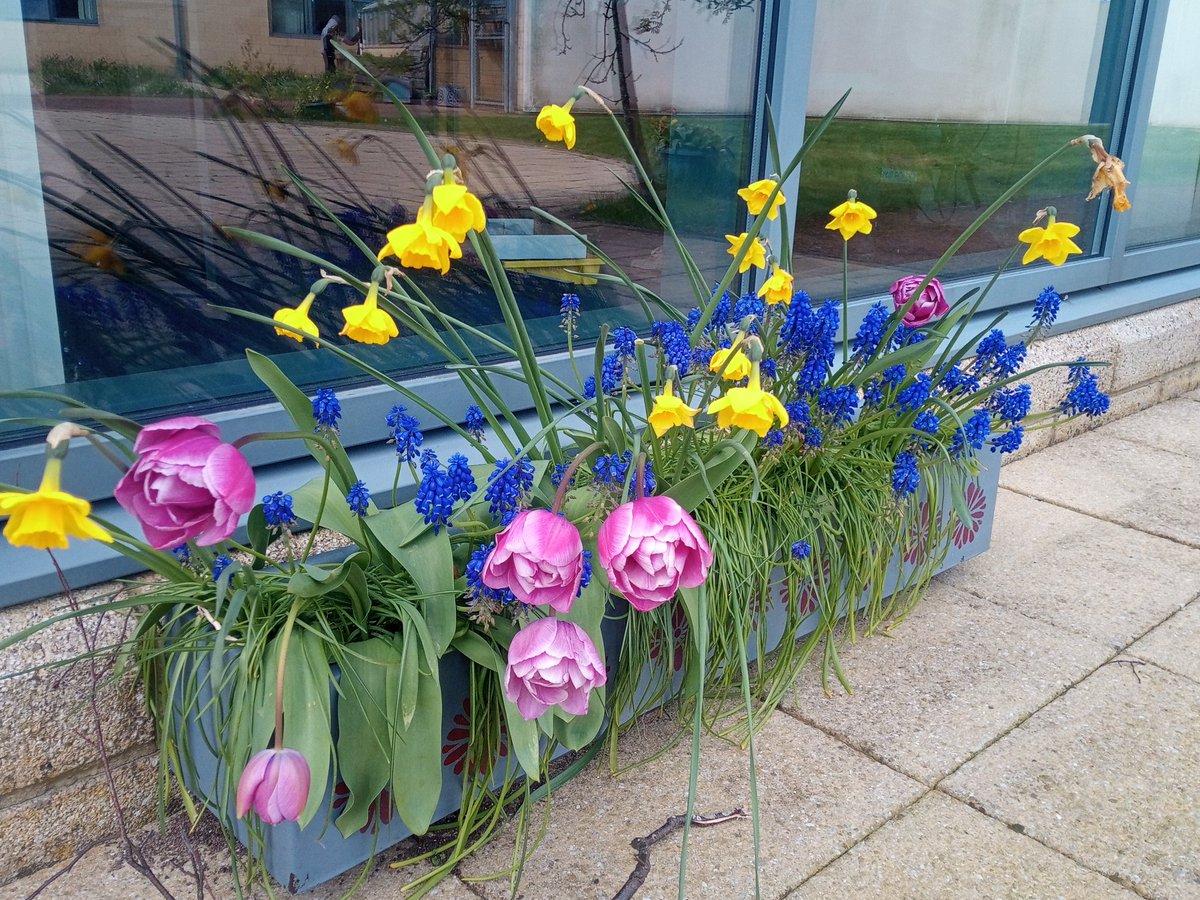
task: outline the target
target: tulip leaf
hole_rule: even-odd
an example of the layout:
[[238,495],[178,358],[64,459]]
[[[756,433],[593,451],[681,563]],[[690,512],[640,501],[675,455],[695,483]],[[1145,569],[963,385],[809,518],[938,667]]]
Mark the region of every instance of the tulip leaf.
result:
[[382,511],[364,520],[373,534],[385,549],[398,546],[404,546],[420,536],[423,531],[429,529],[422,516],[412,505],[405,503]]
[[292,632],[286,663],[284,683],[284,746],[299,751],[308,762],[311,778],[308,801],[297,823],[303,830],[319,812],[325,800],[325,792],[329,781],[332,751],[331,692],[332,678],[322,638],[297,625]]
[[[330,487],[322,509],[321,501],[324,490],[324,476],[316,476],[292,493],[294,513],[299,517],[322,527],[330,529],[349,538],[357,543],[362,539],[362,520],[351,511],[336,487]],[[374,508],[373,502],[370,508]]]
[[456,594],[454,586],[454,565],[448,530],[442,529],[438,535],[429,530],[401,547],[384,543],[384,549],[409,573],[422,597],[419,604],[421,615],[432,639],[437,655],[443,655],[454,637],[456,625]]
[[249,543],[252,549],[258,554],[252,562],[252,569],[262,569],[266,562],[262,557],[271,542],[271,532],[267,525],[262,503],[255,505],[247,517],[246,525]]
[[[553,736],[562,744],[573,750],[580,749],[593,739],[600,729],[604,719],[606,690],[604,686],[599,686],[590,692],[587,715],[571,717],[555,708],[551,714],[553,718],[552,728]],[[587,633],[607,671],[601,626],[609,596],[601,584],[595,577],[574,602],[569,612],[557,616],[562,620],[573,622]],[[595,544],[591,548],[595,560]]]
[[419,659],[418,642],[415,629],[411,627],[405,630],[400,659],[400,675],[399,694],[400,728],[409,729],[416,711],[419,680]]
[[746,450],[751,449],[758,440],[753,432],[742,430],[739,434],[722,443],[703,464],[703,469],[679,481],[664,493],[680,504],[686,511],[691,512],[711,494],[711,486],[722,483],[745,462],[745,456],[732,448],[729,444],[736,443]]
[[[313,434],[316,428],[311,399],[292,382],[270,358],[247,348],[246,354],[250,367],[281,404],[300,433]],[[344,448],[336,441],[332,442],[332,453],[312,441],[304,441],[311,455],[324,467],[328,467],[343,496],[356,481],[353,468]]]
[[[414,834],[421,835],[426,832],[435,814],[442,787],[441,733],[442,711],[442,695],[435,667],[427,668],[428,663],[418,669],[416,703],[411,721],[407,727],[399,727],[399,709],[392,710],[392,792],[398,813],[405,824]],[[388,698],[395,698],[399,706],[400,676],[399,670],[388,669]]]
[[[527,720],[522,717],[516,705],[502,694],[507,732],[508,742],[522,768],[531,781],[540,780],[541,764],[540,733],[537,720]],[[503,681],[503,673],[499,676]]]
[[453,648],[475,663],[494,672],[502,675],[505,667],[505,663],[491,643],[475,632],[468,631],[456,636],[452,643]]
[[338,743],[338,769],[349,795],[336,825],[344,837],[350,836],[369,823],[371,805],[388,785],[392,772],[386,763],[391,745],[391,713],[394,703],[387,693],[389,671],[398,669],[400,661],[394,644],[382,638],[371,639],[347,645],[339,656],[341,672],[338,712],[339,734],[347,737]]

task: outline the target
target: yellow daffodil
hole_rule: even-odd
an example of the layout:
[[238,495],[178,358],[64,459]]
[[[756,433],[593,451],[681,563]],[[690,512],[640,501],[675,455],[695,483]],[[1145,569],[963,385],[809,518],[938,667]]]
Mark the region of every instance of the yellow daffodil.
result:
[[345,325],[340,333],[355,341],[367,344],[385,344],[392,338],[398,336],[398,328],[392,317],[385,311],[378,308],[378,284],[371,283],[364,304],[346,307],[342,311],[345,318]]
[[757,292],[757,296],[764,299],[769,306],[781,303],[788,304],[794,295],[793,276],[788,272],[775,265],[772,276],[766,280]]
[[734,382],[738,382],[750,375],[752,365],[749,359],[740,349],[735,351],[731,348],[726,348],[715,351],[710,361],[710,371],[719,373],[724,365],[723,379]]
[[1070,239],[1080,232],[1080,228],[1074,224],[1063,222],[1057,222],[1054,215],[1050,213],[1046,227],[1031,227],[1021,232],[1018,237],[1019,241],[1030,245],[1022,259],[1022,264],[1027,264],[1042,257],[1055,266],[1063,264],[1069,255],[1084,252]]
[[91,507],[87,501],[60,490],[62,460],[52,457],[48,460],[39,489],[34,493],[0,492],[0,513],[11,516],[3,531],[10,544],[38,549],[67,549],[69,535],[83,540],[92,539],[108,543],[112,541],[111,535],[88,518]]
[[378,112],[373,99],[369,94],[361,91],[351,91],[343,97],[338,105],[345,117],[353,121],[368,123],[375,123],[379,120]]
[[877,217],[876,211],[865,203],[858,201],[856,193],[851,191],[848,199],[830,211],[833,220],[824,227],[828,230],[838,230],[845,241],[849,241],[852,236],[859,233],[870,234],[873,228],[872,220]]
[[466,239],[467,232],[471,230],[482,232],[486,226],[486,217],[480,200],[462,184],[458,183],[436,185],[432,191],[432,205],[431,224],[451,234],[459,243]]
[[[738,190],[738,194],[747,204],[750,215],[757,216],[761,213],[772,191],[776,188],[777,182],[770,179],[763,179],[750,184],[746,187]],[[781,191],[775,196],[767,215],[767,219],[774,220],[778,217],[778,208],[787,201]]]
[[536,120],[536,126],[549,141],[555,142],[562,141],[568,150],[574,147],[576,139],[576,122],[570,111],[576,99],[571,98],[562,106],[551,104],[544,106],[540,111]]
[[647,418],[657,437],[661,437],[672,428],[679,426],[694,428],[694,418],[700,411],[690,407],[681,399],[674,396],[673,389],[673,382],[668,380],[661,395],[655,398],[653,409]]
[[[282,324],[303,332],[315,339],[319,336],[319,331],[316,325],[308,315],[316,295],[310,292],[296,308],[286,308],[275,311],[273,318]],[[285,329],[276,328],[276,333],[281,336],[287,337],[302,343],[303,337]]]
[[432,224],[431,202],[427,202],[418,213],[416,222],[398,227],[387,234],[387,245],[377,254],[381,261],[392,253],[398,257],[402,266],[413,269],[434,268],[445,274],[449,271],[450,260],[463,257],[459,241],[449,232]]
[[771,429],[774,421],[778,420],[780,428],[785,428],[790,420],[783,405],[775,396],[761,388],[759,363],[752,364],[748,387],[731,387],[724,396],[710,403],[706,412],[716,416],[718,428],[740,427],[754,432],[761,438]]
[[[756,238],[748,249],[739,266],[738,273],[745,273],[752,265],[764,270],[766,265],[765,246]],[[744,232],[738,235],[725,234],[726,240],[731,244],[726,253],[736,258],[748,238],[747,233]]]

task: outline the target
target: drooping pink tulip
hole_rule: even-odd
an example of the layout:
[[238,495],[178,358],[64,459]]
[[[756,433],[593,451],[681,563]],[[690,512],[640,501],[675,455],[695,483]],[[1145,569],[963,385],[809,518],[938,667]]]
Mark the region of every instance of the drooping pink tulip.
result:
[[115,486],[114,497],[142,526],[148,543],[156,549],[171,549],[194,539],[199,545],[213,545],[229,537],[236,529],[241,515],[250,511],[255,501],[255,486],[252,468],[238,449],[221,441],[218,425],[200,417],[179,417],[143,427],[133,445],[139,458]]
[[[917,328],[926,325],[947,313],[949,308],[942,286],[937,279],[932,278],[920,296],[907,311],[902,321],[904,325],[910,328]],[[891,288],[895,309],[900,309],[906,304],[924,279],[924,276],[910,275],[897,280]]]
[[599,559],[612,587],[628,599],[635,609],[646,612],[672,599],[680,587],[695,588],[704,582],[713,559],[711,550],[698,525],[678,503],[666,496],[654,496],[634,500],[618,506],[599,528],[597,547]]
[[589,696],[593,689],[606,683],[606,671],[595,646],[585,631],[576,624],[554,618],[543,618],[525,626],[514,637],[509,648],[504,687],[506,697],[517,706],[522,717],[528,720],[536,719],[554,705],[569,713],[580,716],[587,713]]
[[527,510],[518,514],[496,538],[496,545],[481,572],[482,582],[493,589],[509,588],[522,603],[536,605],[549,605],[556,611],[568,613],[579,591],[583,568],[583,545],[578,529],[567,519],[547,510]]
[[236,814],[240,820],[252,808],[265,823],[275,825],[282,821],[296,821],[307,804],[311,778],[309,766],[301,752],[290,749],[266,749],[256,754],[250,759],[239,780],[236,795]]

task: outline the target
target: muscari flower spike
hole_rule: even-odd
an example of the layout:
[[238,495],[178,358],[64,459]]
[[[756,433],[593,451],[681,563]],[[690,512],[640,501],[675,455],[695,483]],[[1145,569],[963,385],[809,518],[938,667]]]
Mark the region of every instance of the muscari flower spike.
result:
[[293,498],[280,490],[272,494],[262,497],[262,502],[264,517],[267,525],[272,528],[288,527],[295,522],[295,516],[293,510]]
[[319,388],[312,400],[312,412],[318,429],[325,429],[331,431],[337,431],[341,413],[340,403],[334,391],[329,388]]

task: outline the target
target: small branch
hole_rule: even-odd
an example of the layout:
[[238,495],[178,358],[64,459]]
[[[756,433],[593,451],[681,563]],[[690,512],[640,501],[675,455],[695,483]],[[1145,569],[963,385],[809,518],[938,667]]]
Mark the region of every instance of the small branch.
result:
[[1144,661],[1132,658],[1118,658],[1107,661],[1104,665],[1112,664],[1128,666],[1130,670],[1135,676],[1139,684],[1141,683],[1140,675],[1136,667],[1147,665]]
[[[622,888],[614,895],[613,900],[631,900],[644,885],[651,869],[650,852],[653,845],[663,840],[684,826],[687,820],[686,815],[675,815],[668,818],[664,824],[650,834],[643,837],[634,838],[630,843],[637,852],[637,861],[633,870]],[[740,807],[729,812],[708,816],[692,816],[691,824],[696,827],[708,827],[735,820],[748,818],[747,813]]]

